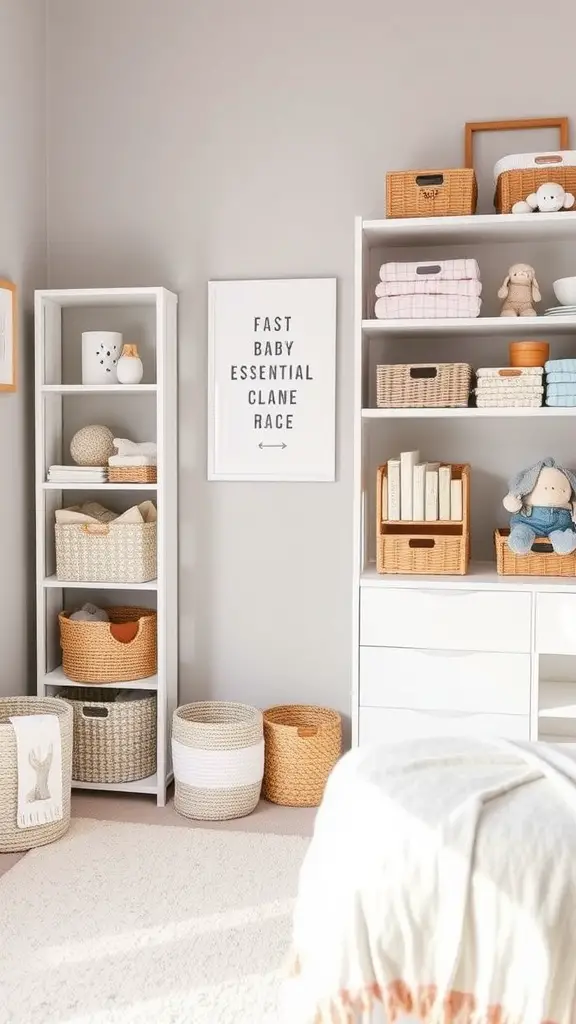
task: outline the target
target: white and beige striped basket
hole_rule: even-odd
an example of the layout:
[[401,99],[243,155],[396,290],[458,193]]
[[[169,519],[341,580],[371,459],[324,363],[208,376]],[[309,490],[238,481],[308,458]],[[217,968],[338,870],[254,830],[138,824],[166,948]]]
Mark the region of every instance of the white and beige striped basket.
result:
[[245,816],[254,810],[259,801],[264,771],[264,746],[262,713],[254,707],[232,702],[197,702],[180,707],[174,712],[172,734],[172,752],[175,782],[174,807],[183,816],[200,820],[224,820]]
[[[62,837],[69,828],[72,768],[73,718],[71,709],[64,701],[50,697],[17,696],[0,698],[0,854],[26,851],[52,842]],[[60,727],[62,762],[62,791],[63,817],[59,820],[21,829],[17,824],[18,788],[17,751],[14,729],[9,719],[12,715],[57,715]]]

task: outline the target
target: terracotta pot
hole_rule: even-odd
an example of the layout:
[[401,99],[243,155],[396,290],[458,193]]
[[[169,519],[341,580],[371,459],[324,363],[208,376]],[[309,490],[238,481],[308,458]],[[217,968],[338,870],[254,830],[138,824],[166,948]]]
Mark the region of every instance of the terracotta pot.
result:
[[509,359],[511,367],[543,367],[549,358],[550,347],[548,341],[532,341],[510,342],[509,351]]

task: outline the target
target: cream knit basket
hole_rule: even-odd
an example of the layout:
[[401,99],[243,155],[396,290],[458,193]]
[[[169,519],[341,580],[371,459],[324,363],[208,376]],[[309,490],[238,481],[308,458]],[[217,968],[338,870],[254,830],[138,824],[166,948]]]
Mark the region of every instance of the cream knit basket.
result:
[[255,708],[243,704],[226,702],[196,702],[178,708],[174,713],[172,735],[172,752],[175,782],[174,806],[179,813],[190,818],[202,820],[223,820],[245,816],[255,809],[260,797],[264,766],[263,714]]
[[[18,696],[14,697],[0,698],[0,854],[25,851],[53,842],[65,834],[70,824],[70,806],[72,766],[73,720],[71,708],[64,702],[55,698]],[[18,785],[16,740],[12,724],[8,720],[11,715],[56,714],[60,724],[62,759],[62,781],[63,819],[27,828],[17,828],[17,799]]]

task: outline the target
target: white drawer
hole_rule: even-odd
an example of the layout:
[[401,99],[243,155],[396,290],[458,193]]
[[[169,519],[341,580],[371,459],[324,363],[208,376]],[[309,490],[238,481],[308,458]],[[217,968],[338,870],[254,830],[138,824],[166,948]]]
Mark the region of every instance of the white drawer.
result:
[[531,594],[454,588],[390,588],[363,588],[361,594],[360,629],[360,644],[367,646],[379,646],[450,650],[503,652],[529,652],[531,644]]
[[361,744],[398,741],[423,737],[446,736],[495,736],[519,740],[529,740],[530,719],[528,715],[482,714],[471,714],[443,711],[439,712],[361,707],[359,717],[359,740]]
[[536,595],[536,652],[547,654],[555,654],[576,655],[576,595],[566,594],[553,594],[546,593]]
[[361,647],[360,652],[360,704],[374,707],[471,712],[484,712],[514,715],[528,715],[530,711],[530,683],[531,655],[521,654],[399,649],[395,648]]

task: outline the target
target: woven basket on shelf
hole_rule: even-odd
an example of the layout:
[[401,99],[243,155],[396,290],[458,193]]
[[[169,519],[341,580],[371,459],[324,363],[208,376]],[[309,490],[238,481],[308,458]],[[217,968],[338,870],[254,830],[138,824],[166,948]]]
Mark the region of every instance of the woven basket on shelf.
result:
[[476,176],[472,169],[457,168],[437,170],[414,170],[388,173],[386,177],[386,214],[388,218],[430,217],[451,215],[456,216],[475,214],[478,195]]
[[153,580],[157,575],[157,525],[156,521],[137,523],[120,523],[110,522],[71,524],[55,523],[56,571],[58,579],[70,582],[138,583]]
[[130,466],[122,467],[118,466],[116,467],[108,467],[108,478],[109,482],[124,483],[149,483],[153,484],[157,483],[157,466]]
[[72,706],[74,719],[73,779],[77,781],[111,784],[127,783],[149,777],[156,772],[156,742],[157,736],[156,695],[136,691],[106,690],[104,694],[96,688],[66,688],[57,695]]
[[468,364],[460,363],[441,363],[437,364],[398,364],[377,366],[377,408],[431,408],[466,407],[469,400],[472,370]]
[[274,803],[289,806],[316,806],[320,804],[328,777],[341,754],[342,734],[341,716],[336,712],[323,707],[300,705],[274,706],[264,712],[265,764],[263,796]]
[[494,200],[494,205],[498,213],[510,213],[514,204],[521,201],[525,201],[529,195],[536,192],[539,186],[552,181],[562,186],[567,193],[576,193],[576,166],[561,166],[553,169],[549,167],[541,169],[529,168],[508,170],[498,175]]
[[[70,619],[68,611],[59,613],[60,639],[62,650],[62,665],[64,673],[71,680],[82,683],[103,683],[126,682],[146,678],[155,674],[157,670],[157,613],[149,608],[129,607],[107,607],[110,622],[89,622]],[[133,624],[133,630],[127,629],[125,624]],[[119,624],[122,628],[114,629]]]
[[507,542],[510,529],[497,529],[494,535],[498,574],[512,576],[576,577],[576,551],[570,554],[560,555],[555,553],[549,541],[544,538],[535,541],[531,552],[525,555],[518,555],[511,551]]
[[196,702],[178,708],[173,715],[172,748],[175,783],[174,807],[179,813],[190,818],[202,820],[223,820],[245,816],[254,810],[260,798],[264,765],[264,750],[262,713],[253,707],[233,702]]
[[[14,853],[28,850],[53,842],[66,833],[70,822],[70,804],[72,769],[73,722],[71,709],[63,701],[50,697],[35,697],[20,696],[0,698],[0,853]],[[62,760],[62,788],[63,818],[58,821],[45,823],[27,828],[19,828],[17,824],[18,783],[16,740],[13,727],[8,720],[11,715],[56,714],[60,725]]]

